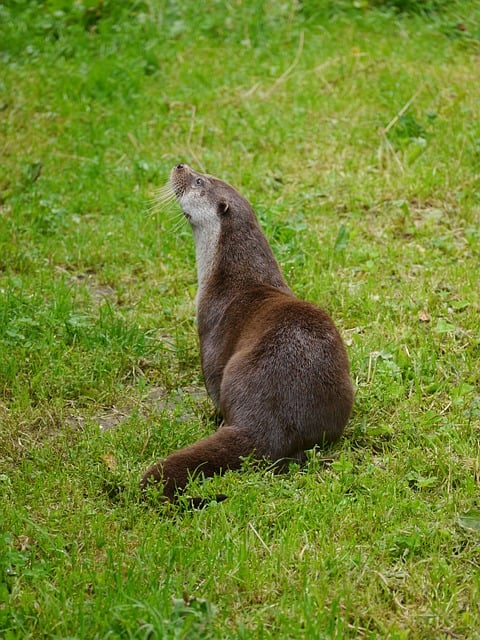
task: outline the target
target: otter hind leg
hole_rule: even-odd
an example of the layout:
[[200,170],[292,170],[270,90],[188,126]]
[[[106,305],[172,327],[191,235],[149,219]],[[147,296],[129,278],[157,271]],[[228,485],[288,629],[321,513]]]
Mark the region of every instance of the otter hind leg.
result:
[[274,461],[271,468],[273,468],[274,472],[280,474],[287,473],[290,469],[290,464],[295,464],[303,468],[307,460],[307,452],[302,450],[292,454],[284,457]]
[[[239,469],[242,463],[242,458],[254,453],[254,445],[248,434],[237,428],[225,425],[213,434],[185,448],[171,454],[165,460],[157,462],[150,467],[142,477],[140,485],[141,490],[145,491],[149,485],[163,484],[163,498],[173,502],[177,493],[182,493],[191,478],[201,474],[208,477],[230,470]],[[192,506],[203,506],[203,499],[191,499]],[[221,501],[226,496],[218,496],[216,500]]]

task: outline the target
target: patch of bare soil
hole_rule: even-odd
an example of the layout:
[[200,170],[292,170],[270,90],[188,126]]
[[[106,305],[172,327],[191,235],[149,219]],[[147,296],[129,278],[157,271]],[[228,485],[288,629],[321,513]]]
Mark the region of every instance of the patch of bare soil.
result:
[[[119,427],[124,421],[128,420],[134,410],[138,411],[142,416],[147,417],[165,412],[173,412],[181,405],[184,411],[177,417],[181,421],[188,421],[203,412],[208,397],[204,387],[191,385],[180,390],[173,394],[160,387],[152,387],[146,396],[139,401],[129,400],[124,403],[106,408],[90,419],[98,423],[101,431],[107,431]],[[84,423],[85,418],[80,416],[69,416],[65,421],[73,428],[80,426]]]

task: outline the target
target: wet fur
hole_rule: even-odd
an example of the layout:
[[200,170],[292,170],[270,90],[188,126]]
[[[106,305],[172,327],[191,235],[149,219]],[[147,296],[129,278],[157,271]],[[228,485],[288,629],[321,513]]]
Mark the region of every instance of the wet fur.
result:
[[185,165],[178,165],[172,172],[170,185],[192,226],[196,244],[198,277],[197,316],[202,368],[207,391],[224,418],[223,425],[212,435],[172,454],[148,469],[140,482],[143,489],[151,483],[162,483],[164,498],[171,500],[184,490],[190,478],[199,473],[208,476],[241,466],[242,458],[249,456],[276,461],[287,459],[302,460],[307,449],[336,441],[341,435],[350,415],[354,396],[347,355],[339,333],[329,316],[315,305],[296,298],[287,285],[250,204],[231,186],[211,176],[196,173]]

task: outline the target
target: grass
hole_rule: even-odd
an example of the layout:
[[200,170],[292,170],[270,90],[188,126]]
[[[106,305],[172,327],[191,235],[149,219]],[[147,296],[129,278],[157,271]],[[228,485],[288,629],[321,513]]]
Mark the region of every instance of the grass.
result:
[[[202,8],[192,2],[11,1],[0,6],[0,123],[2,155],[0,185],[0,638],[19,638],[479,638],[480,567],[478,559],[480,398],[479,394],[480,150],[478,63],[480,40],[480,12],[476,2],[282,2],[213,3]],[[253,467],[204,482],[203,494],[228,493],[229,501],[198,511],[146,505],[139,500],[138,479],[150,462],[212,431],[211,405],[203,392],[194,319],[195,271],[192,235],[175,210],[149,210],[156,191],[179,160],[233,182],[254,205],[290,284],[298,294],[329,309],[347,341],[357,393],[354,415],[340,444],[281,477]]]

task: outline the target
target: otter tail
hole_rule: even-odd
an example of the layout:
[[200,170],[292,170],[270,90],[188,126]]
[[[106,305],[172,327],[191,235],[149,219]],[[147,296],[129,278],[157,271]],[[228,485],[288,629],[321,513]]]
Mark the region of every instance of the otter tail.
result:
[[[201,474],[207,477],[230,470],[240,469],[242,458],[254,453],[254,446],[249,435],[234,427],[224,426],[210,436],[172,454],[165,459],[152,465],[143,476],[140,485],[141,489],[145,490],[150,484],[163,483],[163,496],[170,501],[174,501],[176,493],[182,493],[190,479],[195,476]],[[203,506],[204,500],[195,498],[190,501],[192,506]],[[227,496],[217,496],[217,501],[223,500]]]

